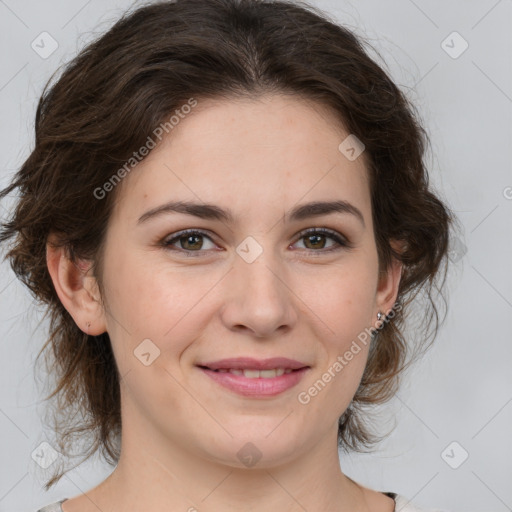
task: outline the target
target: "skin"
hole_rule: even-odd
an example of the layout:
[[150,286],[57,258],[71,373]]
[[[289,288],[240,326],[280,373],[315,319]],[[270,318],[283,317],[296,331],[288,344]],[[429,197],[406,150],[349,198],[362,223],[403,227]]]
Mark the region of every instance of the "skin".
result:
[[[305,406],[296,396],[314,384],[350,346],[364,328],[375,326],[377,311],[389,312],[396,300],[402,266],[396,261],[379,276],[365,154],[351,162],[337,149],[348,133],[329,110],[294,96],[268,95],[259,98],[199,101],[198,106],[122,181],[106,235],[103,297],[95,277],[68,261],[63,251],[47,247],[48,267],[61,301],[81,329],[95,335],[108,331],[121,376],[122,454],[115,471],[97,487],[62,504],[65,512],[145,510],[149,511],[174,510],[208,512],[285,510],[291,512],[336,510],[392,512],[394,500],[354,482],[341,472],[337,448],[337,423],[357,389],[367,360],[368,344]],[[238,356],[261,358],[280,356],[298,360],[311,367],[297,386],[274,397],[259,399],[239,396],[213,382],[196,367],[197,363]],[[141,214],[172,199],[205,202],[231,209],[236,221],[231,225],[219,220],[207,220],[180,213],[169,213],[138,224]],[[353,214],[337,213],[289,223],[286,214],[299,203],[343,199],[363,212],[364,225]],[[352,247],[325,252],[338,244],[328,235],[310,243],[300,230],[327,227],[351,241]],[[161,354],[147,367],[133,354],[143,339],[150,339]],[[171,249],[161,243],[179,231],[192,228],[209,232],[191,243],[176,241]],[[250,264],[235,249],[250,235],[264,251]],[[236,454],[249,441],[262,453],[256,465],[246,468]],[[187,258],[186,250],[197,255]]]

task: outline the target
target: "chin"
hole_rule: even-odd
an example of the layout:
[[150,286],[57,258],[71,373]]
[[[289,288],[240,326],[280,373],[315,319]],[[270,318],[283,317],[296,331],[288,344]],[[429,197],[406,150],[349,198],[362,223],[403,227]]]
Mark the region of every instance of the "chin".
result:
[[[271,428],[266,424],[260,429],[254,427],[250,429],[240,430],[238,435],[233,434],[233,439],[226,436],[221,440],[216,440],[214,444],[204,447],[208,452],[207,458],[234,468],[260,469],[276,467],[291,461],[297,457],[299,448],[305,446],[305,439],[294,438],[289,429],[284,428],[279,432],[278,422],[274,421]],[[211,450],[213,445],[215,449]]]

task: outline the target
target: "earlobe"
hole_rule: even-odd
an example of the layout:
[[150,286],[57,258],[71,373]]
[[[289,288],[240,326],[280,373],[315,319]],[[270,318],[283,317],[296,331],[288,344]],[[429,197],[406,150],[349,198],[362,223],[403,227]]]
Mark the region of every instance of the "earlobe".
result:
[[103,308],[101,304],[99,290],[96,279],[92,276],[87,275],[87,270],[91,264],[83,260],[72,262],[65,247],[59,247],[48,241],[46,251],[47,266],[57,294],[62,304],[73,318],[78,327],[84,332],[90,335],[100,335],[106,331],[106,323]]

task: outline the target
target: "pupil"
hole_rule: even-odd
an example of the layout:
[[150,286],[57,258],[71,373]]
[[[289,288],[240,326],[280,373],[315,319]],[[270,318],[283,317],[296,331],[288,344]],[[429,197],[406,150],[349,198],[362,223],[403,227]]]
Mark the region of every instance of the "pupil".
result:
[[[185,237],[185,244],[188,246],[190,241],[195,239],[196,241],[201,238],[199,237],[202,235],[189,235]],[[199,247],[184,247],[187,248],[201,248]],[[191,245],[194,245],[194,242],[192,242]]]
[[[314,245],[315,243],[315,238],[317,243],[321,242],[321,237],[322,239],[323,235],[310,235],[308,238],[310,242],[312,241]],[[323,246],[322,244],[321,249]]]
[[[201,245],[198,240],[200,241],[201,235],[189,235],[184,237],[185,243],[188,247],[183,247],[189,249],[194,248],[199,249]],[[314,244],[312,245],[316,247],[319,243],[321,249],[323,246],[322,241],[323,235],[309,235],[307,238],[309,243]],[[199,244],[199,247],[190,247],[195,245],[193,244]]]

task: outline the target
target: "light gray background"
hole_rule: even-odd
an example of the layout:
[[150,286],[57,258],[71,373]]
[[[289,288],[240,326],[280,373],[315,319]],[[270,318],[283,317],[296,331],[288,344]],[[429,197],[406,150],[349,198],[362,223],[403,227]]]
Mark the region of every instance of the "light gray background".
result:
[[[410,371],[397,397],[383,410],[382,425],[399,424],[374,454],[342,457],[341,465],[349,475],[372,488],[400,492],[420,505],[467,512],[512,510],[512,365],[511,321],[512,317],[511,226],[512,207],[511,134],[512,91],[511,26],[511,0],[454,1],[399,0],[395,2],[318,0],[312,3],[369,38],[385,59],[394,78],[417,105],[431,137],[433,153],[429,158],[432,182],[457,213],[464,229],[453,259],[457,261],[450,276],[448,317],[430,353]],[[45,338],[45,324],[38,326],[40,316],[23,286],[16,279],[5,261],[0,268],[0,511],[34,511],[44,504],[86,491],[104,479],[112,469],[94,460],[69,473],[47,494],[41,489],[45,472],[30,458],[32,453],[41,442],[52,438],[43,428],[42,382],[34,376],[34,359]],[[0,128],[1,187],[5,185],[33,147],[33,122],[36,104],[44,83],[58,66],[71,58],[92,36],[107,29],[130,2],[121,0],[16,1],[0,0],[0,105],[2,122]],[[51,56],[43,60],[30,46],[43,30],[49,32],[60,46]],[[444,51],[440,43],[456,30],[470,46],[455,60]],[[455,470],[445,462],[460,463],[464,449],[470,456]],[[453,37],[448,43],[456,52],[462,43]],[[0,209],[3,218],[10,204],[7,200]],[[458,443],[453,451],[443,452],[454,440]]]

